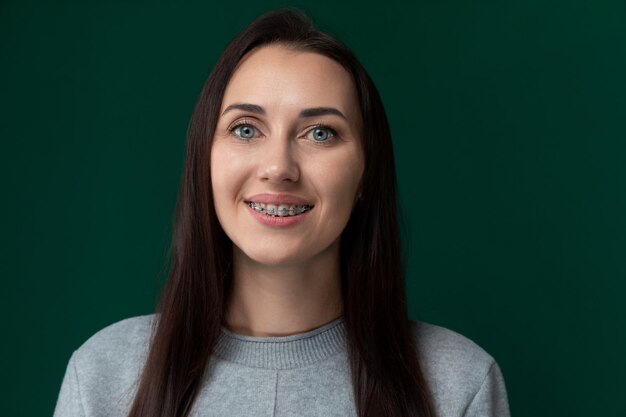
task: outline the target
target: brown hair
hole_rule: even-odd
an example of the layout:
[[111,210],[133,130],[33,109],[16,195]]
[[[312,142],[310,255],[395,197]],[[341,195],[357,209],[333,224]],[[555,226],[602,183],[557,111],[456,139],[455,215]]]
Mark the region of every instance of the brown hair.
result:
[[214,210],[209,167],[211,145],[225,88],[238,63],[246,53],[259,46],[275,43],[283,43],[300,50],[318,53],[335,60],[350,73],[357,91],[363,125],[362,145],[365,157],[365,167],[360,198],[341,237],[341,283],[354,395],[359,416],[432,417],[434,412],[413,341],[406,307],[403,270],[398,222],[395,169],[390,131],[381,99],[370,77],[350,50],[336,39],[314,28],[310,20],[297,11],[285,9],[268,13],[255,20],[238,35],[224,51],[202,89],[189,125],[184,170],[177,205],[169,277],[161,297],[149,352],[129,417],[185,417],[190,412],[225,315],[231,284],[232,244],[220,226]]

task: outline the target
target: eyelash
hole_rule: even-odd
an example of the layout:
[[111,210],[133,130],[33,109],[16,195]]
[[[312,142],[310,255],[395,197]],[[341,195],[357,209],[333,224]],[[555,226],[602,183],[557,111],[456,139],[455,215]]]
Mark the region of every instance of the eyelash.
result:
[[[311,140],[318,145],[326,146],[333,142],[338,138],[338,134],[336,130],[324,124],[319,123],[309,127],[304,134],[307,135],[311,132],[316,129],[323,129],[327,130],[330,135],[329,138],[324,141],[319,141]],[[236,129],[242,126],[249,126],[253,127],[257,131],[259,131],[258,127],[250,120],[243,119],[237,121],[231,125],[228,129],[229,133],[234,136],[241,140],[247,141],[253,138],[247,139],[242,138],[235,134]]]
[[314,125],[307,129],[306,134],[307,135],[311,132],[316,129],[323,129],[327,130],[330,134],[329,138],[321,142],[313,140],[315,143],[323,146],[326,145],[326,146],[332,143],[337,140],[338,136],[338,134],[336,130],[326,125],[320,123],[315,125]]
[[255,130],[259,130],[253,122],[249,120],[243,119],[237,121],[231,125],[228,129],[229,133],[234,136],[238,137],[241,141],[245,139],[239,137],[235,134],[235,130],[239,127],[244,126],[252,126]]

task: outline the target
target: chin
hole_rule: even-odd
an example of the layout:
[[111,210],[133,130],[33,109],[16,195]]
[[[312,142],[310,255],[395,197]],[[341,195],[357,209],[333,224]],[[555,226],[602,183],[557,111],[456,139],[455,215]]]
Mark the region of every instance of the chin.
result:
[[306,260],[302,256],[298,256],[295,254],[291,255],[286,253],[276,254],[260,253],[262,254],[251,254],[251,256],[246,256],[253,262],[263,265],[272,267],[287,266],[291,266],[299,264]]
[[291,266],[304,262],[307,258],[297,253],[281,252],[277,253],[272,251],[262,250],[242,251],[242,254],[252,262],[270,267]]

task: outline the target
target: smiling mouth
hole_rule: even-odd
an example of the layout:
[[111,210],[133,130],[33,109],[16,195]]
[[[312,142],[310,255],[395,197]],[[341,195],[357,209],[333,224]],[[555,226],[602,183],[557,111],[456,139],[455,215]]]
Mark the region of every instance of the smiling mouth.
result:
[[296,205],[278,204],[274,204],[256,203],[251,201],[247,201],[244,203],[254,210],[265,215],[272,217],[284,217],[297,216],[310,210],[315,206],[309,205]]

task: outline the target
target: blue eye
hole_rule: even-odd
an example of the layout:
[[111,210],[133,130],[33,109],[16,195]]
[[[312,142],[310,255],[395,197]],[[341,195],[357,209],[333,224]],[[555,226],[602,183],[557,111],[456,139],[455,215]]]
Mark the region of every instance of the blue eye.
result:
[[231,130],[234,134],[242,139],[252,139],[256,134],[256,128],[253,126],[249,124],[240,124]]
[[310,130],[307,134],[307,136],[316,142],[325,142],[332,137],[337,133],[332,129],[327,127],[322,126],[318,126]]

